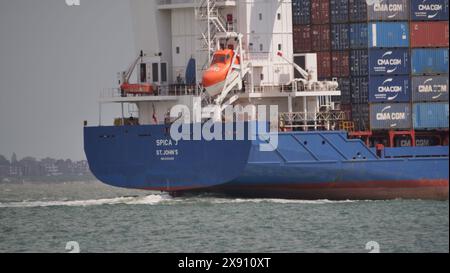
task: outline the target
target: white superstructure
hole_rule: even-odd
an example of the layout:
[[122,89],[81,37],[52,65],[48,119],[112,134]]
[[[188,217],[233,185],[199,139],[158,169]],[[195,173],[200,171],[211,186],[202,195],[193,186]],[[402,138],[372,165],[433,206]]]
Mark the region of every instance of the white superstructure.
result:
[[[340,95],[336,84],[330,82],[322,83],[317,82],[317,73],[314,55],[305,55],[305,62],[311,71],[300,73],[304,78],[295,79],[295,70],[303,69],[294,64],[292,33],[292,2],[288,0],[244,0],[238,1],[216,0],[161,0],[157,1],[139,0],[131,0],[131,4],[136,50],[146,52],[141,64],[137,66],[135,78],[140,82],[154,83],[158,88],[157,94],[150,96],[114,96],[110,93],[102,97],[101,103],[115,102],[136,104],[138,109],[140,124],[151,124],[164,121],[167,111],[175,104],[185,104],[191,107],[204,107],[208,103],[225,103],[226,99],[235,98],[231,102],[240,104],[244,106],[250,104],[278,105],[282,117],[298,117],[301,112],[304,119],[303,130],[318,125],[309,123],[316,119],[319,112],[335,109],[330,97]],[[216,98],[208,98],[202,87],[202,74],[209,66],[214,52],[222,48],[233,48],[240,58],[241,64],[233,69],[239,74],[239,78],[233,78],[233,82],[227,81],[230,87]],[[195,60],[195,71],[188,71]],[[193,117],[194,121],[198,121],[202,117]],[[291,126],[295,120],[290,120]]]

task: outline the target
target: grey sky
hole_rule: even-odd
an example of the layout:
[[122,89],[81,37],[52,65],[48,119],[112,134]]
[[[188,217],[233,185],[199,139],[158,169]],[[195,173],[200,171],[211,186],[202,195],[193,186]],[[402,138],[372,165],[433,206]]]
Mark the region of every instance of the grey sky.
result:
[[[116,73],[127,68],[135,55],[129,4],[128,0],[81,0],[81,7],[68,7],[63,0],[0,0],[0,153],[8,157],[15,151],[19,158],[29,155],[40,158],[48,156],[59,158],[84,159],[82,125],[84,120],[88,120],[91,124],[98,124],[98,109],[97,102],[99,94],[103,88],[113,87],[116,82]],[[104,110],[104,121],[111,123],[115,109],[111,107]]]

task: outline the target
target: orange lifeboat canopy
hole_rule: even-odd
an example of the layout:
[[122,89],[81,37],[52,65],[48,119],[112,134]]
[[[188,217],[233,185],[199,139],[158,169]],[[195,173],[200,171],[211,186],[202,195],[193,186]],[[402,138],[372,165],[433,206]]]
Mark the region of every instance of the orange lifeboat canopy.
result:
[[[208,88],[224,82],[228,74],[229,69],[231,69],[231,63],[235,54],[233,50],[229,49],[220,50],[215,52],[210,68],[204,72],[202,81],[205,88]],[[236,58],[235,64],[239,64],[239,60],[240,59]]]

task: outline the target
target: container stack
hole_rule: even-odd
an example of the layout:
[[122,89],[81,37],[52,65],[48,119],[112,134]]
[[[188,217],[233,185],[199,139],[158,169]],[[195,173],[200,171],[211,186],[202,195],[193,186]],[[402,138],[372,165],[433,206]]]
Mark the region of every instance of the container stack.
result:
[[411,48],[412,76],[411,80],[412,90],[412,107],[413,125],[415,130],[423,130],[425,131],[448,128],[449,110],[448,97],[449,79],[448,71],[449,59],[449,27],[448,0],[411,0],[411,21],[410,25],[411,33]]
[[[363,131],[416,130],[448,129],[448,53],[449,41],[448,18],[448,0],[376,0],[372,1],[362,0],[294,0],[294,53],[318,53],[318,74],[320,79],[338,78],[342,94],[340,101],[341,109],[349,112],[357,130]],[[325,37],[329,31],[329,38]]]
[[330,13],[329,8],[330,0],[293,0],[293,11],[294,53],[317,53],[318,71],[318,78],[330,78],[332,74],[331,67],[331,51],[330,20]]
[[409,51],[410,39],[409,20],[410,0],[386,0],[382,1],[372,1],[367,7],[368,20],[369,84],[370,122],[370,130],[411,130],[412,126],[411,100],[410,71],[410,55]]

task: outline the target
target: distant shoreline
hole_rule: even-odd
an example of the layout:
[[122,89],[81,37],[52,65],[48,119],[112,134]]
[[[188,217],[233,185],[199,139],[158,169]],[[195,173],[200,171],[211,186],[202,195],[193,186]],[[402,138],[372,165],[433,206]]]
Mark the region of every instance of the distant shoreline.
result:
[[76,183],[90,183],[99,182],[92,176],[84,176],[82,177],[63,177],[65,178],[59,177],[40,177],[30,178],[16,179],[8,178],[0,180],[0,185],[9,185],[13,184],[17,185],[26,184],[53,184]]

